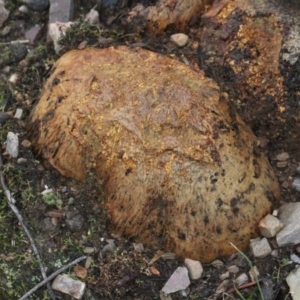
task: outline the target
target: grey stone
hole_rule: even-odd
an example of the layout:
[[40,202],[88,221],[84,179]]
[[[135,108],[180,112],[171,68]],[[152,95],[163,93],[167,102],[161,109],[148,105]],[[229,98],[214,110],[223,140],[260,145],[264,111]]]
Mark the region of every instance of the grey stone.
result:
[[24,0],[23,2],[31,9],[37,11],[41,11],[46,10],[49,6],[49,0]]
[[171,276],[164,286],[161,291],[166,294],[174,293],[175,292],[186,289],[190,284],[190,281],[188,276],[188,272],[187,268],[183,267],[178,267]]
[[8,132],[7,137],[7,145],[6,149],[10,156],[14,158],[18,157],[19,145],[19,143],[18,136],[12,132]]
[[56,229],[55,225],[51,222],[51,218],[47,217],[48,218],[45,218],[41,221],[40,226],[41,230],[44,232],[50,233],[54,233],[56,230]]
[[277,155],[276,156],[276,160],[279,161],[287,161],[285,160],[289,159],[289,154],[287,152],[283,152]]
[[50,0],[49,22],[49,24],[51,23],[60,22],[65,23],[70,21],[73,19],[74,9],[74,0]]
[[288,286],[289,284],[290,289],[290,293],[293,299],[294,300],[299,300],[300,298],[300,267],[298,267],[298,268],[290,272],[286,279]]
[[5,8],[4,3],[2,0],[0,0],[0,28],[7,19],[9,15],[9,11]]
[[247,282],[248,282],[248,277],[246,273],[243,273],[239,275],[234,281],[234,282],[236,286],[240,286]]
[[66,223],[70,231],[76,232],[81,230],[84,224],[85,219],[84,218],[82,215],[78,214],[73,217],[69,219],[66,220]]
[[188,36],[182,33],[179,33],[171,35],[170,39],[176,46],[180,47],[184,47],[188,42]]
[[282,222],[277,218],[269,214],[267,216],[262,219],[259,223],[259,229],[261,233],[264,237],[270,238],[275,236],[283,227],[284,226]]
[[199,279],[201,277],[203,272],[203,268],[200,261],[198,261],[186,258],[184,261],[184,263],[186,267],[188,270],[190,279],[195,280]]
[[232,265],[227,268],[227,269],[229,273],[237,274],[239,271],[239,267],[236,265]]
[[293,253],[290,255],[291,263],[293,262],[297,264],[300,264],[300,257],[297,255]]
[[48,26],[48,39],[52,41],[54,45],[54,48],[57,54],[58,54],[62,47],[59,43],[59,39],[64,35],[66,31],[73,23],[73,22],[62,23],[60,22],[56,22],[54,23],[50,23]]
[[296,203],[290,203],[282,206],[279,210],[279,218],[280,220],[284,225],[283,229],[279,232],[277,233],[276,238],[278,245],[281,247],[288,244],[295,244],[300,243],[300,221],[299,223],[300,215],[300,203],[298,202]]
[[250,241],[250,248],[252,252],[255,257],[259,257],[261,258],[266,256],[272,252],[272,250],[266,238],[264,238],[260,240],[255,239],[255,240]]
[[28,30],[25,33],[25,38],[29,40],[30,40],[30,42],[34,43],[37,39],[41,32],[42,28],[40,25],[36,24],[36,25],[32,27]]
[[12,53],[12,61],[14,62],[18,62],[24,59],[26,56],[28,52],[26,45],[21,43],[15,42],[17,43],[12,43],[9,47]]
[[75,280],[71,278],[65,274],[61,274],[63,275],[58,275],[55,279],[52,284],[52,288],[57,291],[67,294],[75,298],[76,299],[81,299],[83,296],[85,290],[86,284],[78,280]]
[[292,183],[292,187],[297,191],[300,192],[300,178],[298,177],[296,177]]
[[116,6],[118,4],[119,0],[102,0],[101,3],[102,7],[105,8],[113,6]]
[[114,241],[110,241],[109,243],[104,246],[100,253],[102,258],[105,258],[106,257],[108,253],[114,253],[116,249],[116,245],[115,245]]

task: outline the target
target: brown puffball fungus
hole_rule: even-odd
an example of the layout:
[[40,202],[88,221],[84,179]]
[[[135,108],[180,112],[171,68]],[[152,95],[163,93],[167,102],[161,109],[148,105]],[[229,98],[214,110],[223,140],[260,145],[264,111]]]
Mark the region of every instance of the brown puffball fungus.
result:
[[80,180],[84,180],[88,169],[94,166],[97,170],[105,192],[107,209],[111,220],[111,228],[113,232],[134,238],[148,245],[154,245],[182,256],[208,262],[235,252],[229,241],[241,249],[246,249],[250,238],[256,236],[258,222],[276,206],[280,199],[279,187],[273,171],[267,159],[259,152],[254,135],[241,119],[229,106],[214,82],[177,61],[143,49],[131,49],[124,46],[116,48],[74,50],[63,55],[56,63],[46,84],[41,98],[31,115],[28,124],[30,137],[33,145],[61,174]]

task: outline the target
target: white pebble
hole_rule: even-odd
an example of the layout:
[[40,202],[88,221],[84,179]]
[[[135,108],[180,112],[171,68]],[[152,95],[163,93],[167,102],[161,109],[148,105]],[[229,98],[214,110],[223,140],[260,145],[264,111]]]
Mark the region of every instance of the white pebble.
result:
[[6,149],[10,156],[14,158],[18,157],[19,143],[18,136],[12,132],[8,132],[7,137],[7,145]]

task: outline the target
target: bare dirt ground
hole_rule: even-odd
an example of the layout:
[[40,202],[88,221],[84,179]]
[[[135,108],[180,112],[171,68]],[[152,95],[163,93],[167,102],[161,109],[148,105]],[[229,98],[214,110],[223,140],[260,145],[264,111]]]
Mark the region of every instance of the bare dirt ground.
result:
[[[3,171],[7,184],[17,201],[18,206],[38,246],[48,274],[89,251],[92,262],[84,279],[88,287],[83,299],[159,299],[159,292],[172,273],[182,262],[176,259],[165,260],[161,258],[149,266],[149,262],[155,257],[160,249],[148,248],[141,252],[136,251],[135,243],[113,235],[109,230],[107,219],[101,203],[103,199],[99,185],[92,173],[84,185],[61,176],[33,153],[30,148],[22,145],[22,141],[26,140],[26,118],[37,101],[48,72],[55,61],[59,56],[55,54],[52,44],[47,42],[46,35],[47,11],[41,13],[30,11],[25,14],[18,11],[20,1],[7,1],[11,16],[6,23],[9,28],[8,33],[0,33],[0,99],[1,111],[15,111],[17,107],[24,110],[21,120],[11,119],[0,130],[0,141],[4,152],[7,131],[12,131],[19,134],[20,146],[19,158],[25,158],[23,162],[5,155]],[[62,41],[63,49],[62,53],[77,47],[85,40],[87,46],[100,47],[127,45],[133,47],[140,46],[164,54],[188,64],[193,68],[199,68],[198,64],[201,60],[199,48],[201,26],[196,20],[184,31],[190,38],[190,44],[183,48],[176,48],[168,39],[173,32],[171,27],[161,36],[151,36],[122,25],[122,11],[111,11],[110,15],[119,17],[109,26],[102,25],[98,28],[82,22],[84,15],[95,5],[94,1],[77,1],[75,19],[79,22],[70,30]],[[18,221],[6,203],[3,193],[1,193],[0,212],[0,299],[18,299],[42,279],[39,268],[28,241]],[[230,275],[233,279],[243,272],[248,272],[250,267],[241,256],[235,255],[230,258],[222,260],[222,266],[204,265],[204,273],[201,279],[192,282],[189,288],[187,297],[179,293],[172,295],[172,299],[241,299],[235,292],[228,294],[216,294],[217,288],[221,282],[220,275],[226,272],[228,265],[238,265],[239,273]],[[270,284],[268,300],[291,299],[284,279],[295,265],[287,263],[294,246],[278,250],[277,256],[270,256],[266,259],[254,259],[250,253],[246,253],[260,272],[261,282],[263,288]],[[24,40],[24,32],[39,23],[44,29],[35,44],[25,44],[13,52],[11,41]],[[291,183],[299,163],[291,157],[286,168],[278,168],[271,159],[280,183]],[[297,194],[286,184],[281,188],[284,202],[294,202]],[[246,299],[260,299],[255,285],[240,291]],[[287,149],[277,149],[276,144],[266,145],[266,153],[270,158]],[[28,299],[48,299],[46,287],[43,287]],[[9,85],[8,80],[13,73],[19,74],[17,82]],[[53,193],[42,197],[40,192],[52,187]],[[26,56],[21,54],[25,46],[30,51]],[[71,268],[67,273],[73,277],[75,269]],[[72,299],[68,296],[59,295],[59,299]],[[112,241],[116,247],[112,250],[108,246]],[[214,71],[206,70],[208,76],[213,76]],[[99,43],[99,34],[104,38]],[[104,15],[102,20],[107,20],[108,16]]]

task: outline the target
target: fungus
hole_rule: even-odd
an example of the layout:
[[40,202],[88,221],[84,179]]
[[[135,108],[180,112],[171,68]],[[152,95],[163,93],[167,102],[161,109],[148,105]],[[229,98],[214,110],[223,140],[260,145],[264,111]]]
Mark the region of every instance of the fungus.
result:
[[246,249],[250,239],[258,235],[258,222],[279,204],[280,196],[279,187],[274,173],[266,157],[257,149],[256,138],[248,127],[227,103],[225,94],[220,92],[216,83],[177,61],[143,49],[132,49],[123,46],[116,48],[73,50],[63,55],[56,63],[46,83],[40,100],[34,109],[28,121],[29,136],[35,149],[62,174],[83,181],[89,168],[96,168],[99,180],[103,186],[112,231],[148,245],[154,245],[183,257],[209,262],[217,258],[229,255],[235,251],[229,244],[231,242],[241,249]]

